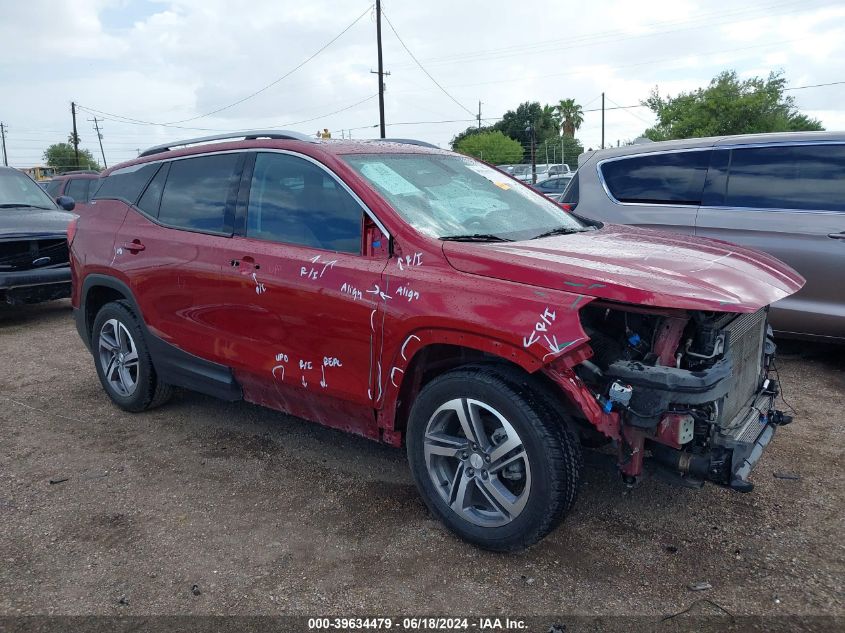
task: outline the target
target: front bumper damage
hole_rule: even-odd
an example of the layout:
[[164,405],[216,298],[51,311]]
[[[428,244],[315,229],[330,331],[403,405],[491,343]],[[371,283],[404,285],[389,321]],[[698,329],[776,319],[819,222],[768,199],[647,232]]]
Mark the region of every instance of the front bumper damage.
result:
[[561,358],[545,372],[565,393],[581,414],[585,439],[594,441],[597,433],[617,442],[620,472],[627,483],[633,483],[642,474],[646,457],[662,474],[687,487],[700,487],[706,480],[744,493],[754,488],[748,479],[778,427],[793,420],[775,407],[780,385],[769,375],[776,350],[764,308],[752,313],[666,313],[650,315],[603,305],[581,317],[592,340],[569,359]]
[[[647,366],[637,362],[619,361],[609,366],[606,373],[608,377],[631,388],[631,400],[624,406],[622,442],[623,453],[622,472],[630,476],[639,475],[644,454],[647,450],[658,464],[683,477],[685,485],[698,485],[705,480],[748,493],[754,488],[748,477],[773,437],[777,427],[790,423],[793,418],[774,408],[780,385],[768,376],[768,367],[776,349],[772,340],[767,338],[759,367],[736,367],[732,357],[727,355],[709,367],[693,371],[663,366]],[[728,408],[727,399],[735,396],[730,390],[743,380],[741,372],[754,371],[759,378],[758,386],[744,404],[731,408],[736,412],[730,419],[718,414],[716,419],[702,420],[697,416],[696,405],[713,405],[713,411],[720,412]]]
[[5,303],[13,305],[29,304],[69,297],[71,293],[71,271],[69,265],[59,267],[7,272],[0,272],[0,303]]

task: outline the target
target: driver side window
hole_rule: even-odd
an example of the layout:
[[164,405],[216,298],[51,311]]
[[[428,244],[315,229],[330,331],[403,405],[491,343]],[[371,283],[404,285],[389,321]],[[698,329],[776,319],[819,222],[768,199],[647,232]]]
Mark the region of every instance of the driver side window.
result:
[[282,153],[258,153],[251,182],[247,214],[246,234],[249,238],[311,247],[319,249],[352,253],[361,253],[363,210],[354,198],[324,169],[302,158]]

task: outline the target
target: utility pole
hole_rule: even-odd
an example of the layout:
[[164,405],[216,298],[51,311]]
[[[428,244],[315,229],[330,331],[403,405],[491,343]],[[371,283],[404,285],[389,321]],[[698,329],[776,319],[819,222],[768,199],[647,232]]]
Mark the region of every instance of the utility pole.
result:
[[602,91],[602,108],[601,113],[602,111],[601,120],[601,149],[605,149],[605,95]]
[[75,166],[78,171],[80,167],[79,157],[78,144],[78,139],[76,119],[76,107],[75,102],[71,102],[71,106],[73,126],[73,140],[75,159]]
[[380,127],[380,138],[384,139],[386,137],[385,126],[384,99],[383,59],[382,50],[381,23],[381,0],[376,0],[375,6],[376,12],[377,40],[378,71],[379,91],[379,105]]
[[98,126],[98,121],[95,116],[93,119],[94,126],[97,133],[98,138],[102,156],[104,168],[108,168],[103,148],[102,139],[103,137]]
[[0,122],[0,138],[2,138],[2,144],[3,160],[4,166],[8,166],[8,160],[6,151],[5,136],[5,126],[3,122]]
[[481,109],[482,103],[479,99],[478,106],[478,114],[477,116],[478,126],[479,131],[481,127]]
[[530,131],[530,136],[531,144],[530,148],[531,152],[531,160],[532,172],[531,180],[532,184],[536,184],[536,162],[535,141],[536,139],[535,134],[535,130],[533,121],[529,121],[529,128],[525,131]]

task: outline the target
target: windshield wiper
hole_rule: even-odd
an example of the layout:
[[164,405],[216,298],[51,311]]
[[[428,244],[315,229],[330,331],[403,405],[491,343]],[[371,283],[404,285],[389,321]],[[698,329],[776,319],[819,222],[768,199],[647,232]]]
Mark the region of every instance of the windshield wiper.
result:
[[455,235],[439,237],[439,239],[446,241],[487,242],[512,242],[514,240],[491,234],[474,233],[476,234]]
[[536,239],[558,235],[564,235],[576,233],[585,231],[590,229],[584,228],[560,227],[545,232],[535,236],[530,239]]
[[23,203],[0,203],[0,208],[31,208],[45,210],[52,210],[48,207],[42,207],[34,205]]

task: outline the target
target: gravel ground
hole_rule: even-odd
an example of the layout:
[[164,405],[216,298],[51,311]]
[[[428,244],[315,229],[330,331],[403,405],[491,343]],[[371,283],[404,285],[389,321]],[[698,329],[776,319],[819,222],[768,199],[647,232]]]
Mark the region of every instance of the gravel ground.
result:
[[[678,489],[650,477],[632,491],[622,486],[607,459],[600,455],[588,459],[580,501],[562,526],[533,549],[510,555],[486,553],[455,539],[428,515],[412,484],[403,452],[244,403],[229,404],[182,391],[167,406],[145,414],[128,414],[112,406],[98,383],[91,359],[74,330],[67,301],[0,312],[0,615],[296,614],[386,615],[395,613],[646,615],[675,614],[703,597],[736,615],[843,615],[844,554],[843,411],[845,404],[844,349],[786,345],[779,364],[786,397],[797,411],[795,424],[780,430],[753,475],[756,491],[745,496],[712,485],[700,490]],[[688,586],[701,581],[713,587],[696,593]],[[702,601],[697,606],[710,614],[717,607]]]

